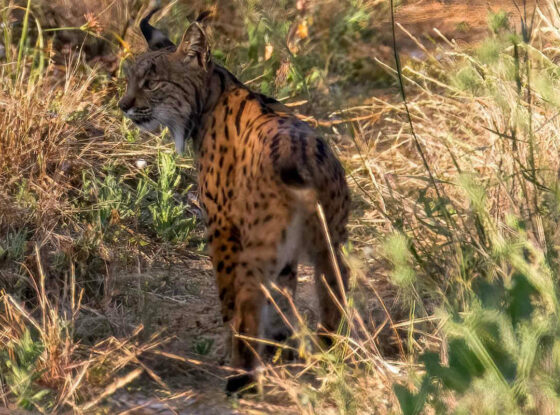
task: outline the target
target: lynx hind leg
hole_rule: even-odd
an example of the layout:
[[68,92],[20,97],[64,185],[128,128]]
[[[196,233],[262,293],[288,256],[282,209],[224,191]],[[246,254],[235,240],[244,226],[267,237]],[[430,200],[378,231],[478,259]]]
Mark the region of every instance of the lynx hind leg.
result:
[[[297,283],[297,261],[291,261],[283,267],[276,277],[275,284],[277,289],[273,288],[269,289],[272,300],[267,298],[267,303],[263,311],[263,337],[277,343],[285,343],[293,334],[292,329],[294,322],[294,311],[290,300],[295,298]],[[270,345],[265,348],[264,356],[268,358],[273,356],[276,350],[275,346]],[[287,353],[286,358],[292,357]]]
[[263,344],[257,340],[261,337],[262,330],[263,316],[266,300],[260,285],[267,280],[267,266],[270,261],[255,260],[240,262],[236,270],[237,272],[234,284],[235,288],[235,302],[233,318],[231,326],[233,331],[232,342],[232,353],[231,366],[247,372],[229,378],[226,387],[227,393],[233,393],[249,391],[255,391],[250,385],[255,382],[255,375],[254,371],[261,363]]
[[[291,335],[281,316],[269,302],[261,287],[269,287],[269,292],[282,312],[288,312],[290,305],[288,299],[279,292],[271,288],[271,282],[275,282],[279,289],[294,295],[297,282],[296,273],[297,265],[296,261],[291,261],[278,270],[285,260],[283,256],[279,257],[277,241],[281,238],[275,238],[276,232],[254,234],[271,236],[270,240],[257,239],[247,243],[252,248],[245,248],[240,254],[241,260],[237,266],[235,280],[235,307],[232,326],[234,333],[232,344],[232,366],[241,369],[245,369],[247,373],[239,376],[235,376],[229,379],[226,388],[229,393],[235,392],[246,389],[248,385],[254,381],[254,371],[261,363],[266,351],[264,342],[250,339],[272,339],[278,341],[282,341]],[[277,229],[285,229],[278,225]],[[283,233],[278,230],[278,236]],[[287,257],[292,258],[292,254]]]
[[[321,326],[328,332],[335,333],[338,329],[342,318],[341,307],[344,304],[343,293],[341,293],[340,285],[336,270],[332,261],[330,251],[324,251],[315,255],[315,285],[319,301]],[[335,248],[337,263],[345,294],[348,288],[348,269],[343,259],[338,244],[332,248]]]

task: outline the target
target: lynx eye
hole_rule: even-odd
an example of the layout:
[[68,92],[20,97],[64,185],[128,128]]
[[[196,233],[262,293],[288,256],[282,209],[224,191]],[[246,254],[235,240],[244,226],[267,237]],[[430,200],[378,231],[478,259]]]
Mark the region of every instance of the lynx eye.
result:
[[142,88],[148,91],[152,91],[158,88],[159,82],[153,80],[147,79],[145,80],[144,80],[142,84]]

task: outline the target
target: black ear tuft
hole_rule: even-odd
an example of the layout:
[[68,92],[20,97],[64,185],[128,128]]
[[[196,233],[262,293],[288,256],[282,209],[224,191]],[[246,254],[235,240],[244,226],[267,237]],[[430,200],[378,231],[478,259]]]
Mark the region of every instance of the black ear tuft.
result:
[[198,23],[203,23],[208,19],[212,17],[213,17],[213,11],[211,10],[208,10],[201,12],[195,21]]
[[147,16],[142,19],[140,23],[140,28],[148,44],[150,50],[154,51],[162,49],[169,48],[174,50],[176,48],[173,42],[172,42],[159,30],[150,25],[149,21],[153,15],[160,9],[156,8],[149,12]]

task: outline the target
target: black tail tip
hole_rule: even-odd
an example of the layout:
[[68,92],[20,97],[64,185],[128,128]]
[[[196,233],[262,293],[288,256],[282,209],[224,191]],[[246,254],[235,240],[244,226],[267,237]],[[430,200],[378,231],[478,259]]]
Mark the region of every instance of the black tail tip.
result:
[[197,24],[198,23],[202,23],[206,21],[207,19],[212,18],[214,14],[213,10],[206,10],[202,12],[201,12],[196,19]]
[[280,177],[283,183],[289,186],[294,187],[301,188],[306,187],[306,183],[304,179],[296,167],[285,167],[280,170]]

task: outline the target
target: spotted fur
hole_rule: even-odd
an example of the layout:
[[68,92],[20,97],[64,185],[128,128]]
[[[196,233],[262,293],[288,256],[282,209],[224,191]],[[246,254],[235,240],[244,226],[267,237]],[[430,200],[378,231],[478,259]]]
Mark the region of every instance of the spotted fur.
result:
[[[235,333],[254,338],[263,337],[281,342],[291,335],[284,322],[264,294],[261,285],[273,292],[272,282],[294,296],[297,284],[297,264],[306,256],[314,266],[323,328],[330,331],[338,327],[340,315],[329,291],[341,295],[316,209],[317,201],[322,205],[345,286],[348,272],[340,257],[340,246],[347,240],[346,227],[349,208],[349,196],[343,168],[329,147],[308,124],[301,121],[276,100],[254,92],[237,80],[229,71],[212,61],[203,26],[204,14],[190,26],[177,47],[148,23],[153,11],[140,24],[151,51],[138,56],[127,72],[127,89],[118,106],[139,126],[151,130],[161,125],[168,127],[174,136],[177,151],[182,152],[185,139],[192,138],[197,160],[200,198],[207,216],[207,234],[225,325]],[[258,364],[261,351],[259,344],[232,336],[232,366],[247,370],[249,374],[230,379],[227,388],[230,392],[240,389],[252,380],[252,372]],[[285,296],[276,294],[275,301],[289,316],[289,305]],[[323,275],[329,287],[324,286]]]

